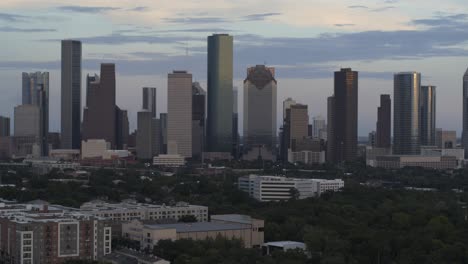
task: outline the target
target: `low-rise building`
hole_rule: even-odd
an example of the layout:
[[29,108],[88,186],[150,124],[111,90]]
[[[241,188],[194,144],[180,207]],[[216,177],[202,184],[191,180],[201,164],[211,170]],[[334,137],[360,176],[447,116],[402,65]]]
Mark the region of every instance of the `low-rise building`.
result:
[[68,260],[98,260],[111,252],[111,227],[104,219],[70,209],[45,203],[30,204],[0,203],[0,263],[20,263],[24,264],[41,263],[62,263]]
[[191,205],[183,202],[179,202],[174,206],[159,205],[138,203],[134,201],[128,201],[120,203],[109,203],[97,200],[82,204],[80,208],[81,212],[85,212],[99,217],[103,217],[115,221],[147,220],[160,220],[171,219],[178,221],[182,216],[192,215],[196,217],[198,222],[204,222],[208,221],[208,206]]
[[[247,176],[241,177],[238,180],[238,188],[243,191],[249,193],[249,195],[259,201],[265,202],[268,201],[273,201],[288,200],[293,198],[302,199],[319,196],[326,191],[337,191],[344,187],[344,182],[340,179],[331,180],[317,179],[293,178],[289,178],[281,176],[272,176],[251,175]],[[297,198],[293,196],[297,194]]]
[[170,262],[156,256],[146,254],[135,250],[127,249],[119,249],[104,257],[103,259],[106,263],[119,264],[170,264]]
[[326,155],[325,151],[316,152],[312,151],[299,151],[293,152],[290,148],[288,151],[288,162],[293,164],[295,163],[312,164],[324,164],[326,160]]
[[444,170],[445,169],[455,169],[458,167],[457,162],[457,158],[454,156],[415,156],[413,155],[409,156],[389,155],[387,156],[380,156],[376,157],[376,167],[391,169],[397,169],[407,167],[420,167],[430,169]]
[[274,241],[276,242],[272,242],[264,243],[262,246],[262,251],[264,255],[271,255],[276,251],[281,251],[285,252],[289,250],[295,250],[299,249],[305,252],[306,251],[306,247],[305,243],[292,241]]
[[51,149],[49,152],[49,157],[57,159],[61,159],[67,161],[75,161],[80,159],[80,150],[78,149]]
[[184,166],[185,164],[185,158],[180,155],[175,155],[164,154],[156,156],[153,159],[153,165],[157,166],[170,167],[175,167]]
[[50,172],[55,169],[60,170],[58,171],[63,171],[67,169],[74,170],[76,170],[80,165],[79,163],[69,162],[65,162],[58,159],[52,158],[37,158],[35,159],[27,159],[23,160],[23,163],[31,165],[33,169],[34,173],[41,174],[46,174]]
[[122,224],[122,237],[140,242],[141,248],[151,248],[156,245],[161,240],[174,240],[183,239],[204,240],[210,238],[214,239],[219,236],[229,239],[238,239],[242,240],[246,248],[259,247],[263,244],[264,238],[264,220],[254,219],[248,216],[232,215],[214,215],[211,222],[182,223],[168,224],[148,224],[138,220],[127,222]]

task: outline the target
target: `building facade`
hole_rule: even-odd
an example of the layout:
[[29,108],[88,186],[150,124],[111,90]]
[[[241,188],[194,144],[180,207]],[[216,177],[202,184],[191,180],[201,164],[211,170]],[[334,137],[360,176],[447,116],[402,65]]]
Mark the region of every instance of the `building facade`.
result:
[[391,148],[391,100],[390,95],[386,94],[380,95],[380,105],[378,108],[378,113],[376,129],[376,148]]
[[276,116],[277,108],[277,82],[275,78],[275,69],[262,65],[258,65],[247,69],[247,77],[244,81],[244,127],[244,153],[251,151],[258,146],[262,146],[273,154],[269,156],[276,156],[277,120]]
[[334,138],[329,143],[334,144],[331,148],[332,162],[337,163],[345,161],[354,161],[357,157],[357,142],[358,120],[358,71],[352,71],[349,67],[336,72],[335,71],[334,80],[334,85],[333,124],[333,134]]
[[421,74],[416,72],[402,72],[394,75],[394,119],[393,134],[394,138],[393,151],[395,155],[420,155],[420,100]]
[[0,137],[9,137],[10,135],[10,118],[6,117],[0,116]]
[[157,90],[156,88],[148,87],[143,87],[142,96],[142,108],[151,112],[152,114],[152,118],[157,118]]
[[463,126],[462,135],[462,145],[465,150],[465,158],[467,158],[468,156],[468,69],[467,69],[463,77],[463,93],[462,98],[463,102],[463,111],[462,118],[463,118],[462,122]]
[[168,154],[176,155],[180,155],[186,158],[191,158],[192,156],[192,110],[192,74],[185,71],[173,71],[173,73],[168,74],[168,127],[167,125]]
[[233,144],[232,126],[233,108],[233,37],[226,34],[216,34],[208,37],[208,73],[207,80],[208,84],[207,89],[208,94],[207,129],[207,147],[209,152],[232,152]]
[[104,220],[91,215],[72,211],[62,207],[45,204],[1,204],[0,211],[0,258],[3,263],[47,263],[56,264],[63,263],[68,260],[77,260],[96,261],[106,255],[111,253],[111,226]]
[[422,146],[436,146],[436,86],[421,86],[420,105],[421,116],[420,119],[420,140]]
[[62,149],[80,149],[81,139],[81,84],[82,70],[81,66],[82,50],[81,42],[76,40],[62,40],[61,45],[61,139]]
[[205,137],[206,115],[206,92],[197,81],[192,84],[192,157],[197,159],[201,159],[202,154],[205,149]]

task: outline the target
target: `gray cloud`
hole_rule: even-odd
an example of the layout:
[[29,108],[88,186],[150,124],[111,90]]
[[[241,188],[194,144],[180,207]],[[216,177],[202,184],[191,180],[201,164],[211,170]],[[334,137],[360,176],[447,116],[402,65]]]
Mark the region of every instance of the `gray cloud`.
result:
[[220,17],[177,17],[175,18],[165,18],[164,21],[168,23],[181,24],[202,24],[221,23],[225,23],[231,21],[227,19]]
[[352,6],[348,6],[348,8],[353,9],[368,9],[369,7],[362,5],[350,5]]
[[397,8],[394,6],[387,6],[385,7],[384,7],[372,9],[372,12],[381,12]]
[[139,6],[131,9],[129,9],[130,11],[141,12],[145,12],[149,10],[150,8],[146,6]]
[[250,21],[261,21],[265,20],[270,17],[275,16],[281,15],[283,13],[272,12],[270,13],[264,13],[252,14],[242,17],[243,20]]
[[38,28],[21,28],[5,26],[6,27],[0,27],[0,32],[13,32],[24,33],[43,32],[54,32],[58,31],[56,29]]
[[6,21],[9,22],[21,22],[27,20],[29,17],[21,15],[14,14],[8,13],[0,13],[0,20]]
[[67,6],[64,6],[56,7],[60,10],[68,12],[88,13],[94,14],[99,13],[101,13],[111,11],[118,10],[121,8],[111,7],[100,7],[82,6],[78,6],[71,5]]
[[[132,43],[145,43],[154,44],[158,43],[163,44],[174,44],[181,43],[189,41],[197,41],[205,39],[198,36],[198,38],[186,36],[176,36],[150,35],[126,35],[119,33],[111,33],[113,34],[98,36],[77,38],[85,44],[95,44],[99,45],[103,44],[108,45],[120,45]],[[45,39],[41,41],[54,42],[60,41],[59,39]]]
[[339,27],[343,27],[354,26],[355,24],[350,23],[347,23],[343,24],[334,24],[334,26]]

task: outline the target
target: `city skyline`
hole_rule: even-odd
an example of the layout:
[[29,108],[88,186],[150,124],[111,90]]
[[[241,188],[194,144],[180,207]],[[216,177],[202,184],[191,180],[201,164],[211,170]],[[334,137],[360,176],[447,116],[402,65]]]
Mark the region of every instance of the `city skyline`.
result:
[[[264,63],[277,69],[277,77],[288,90],[278,90],[278,104],[288,97],[300,98],[301,103],[309,105],[309,116],[326,115],[326,99],[333,89],[333,71],[342,67],[351,67],[360,72],[360,102],[366,102],[359,105],[359,135],[364,136],[374,128],[377,117],[375,112],[380,94],[392,94],[392,73],[409,70],[421,72],[423,81],[439,87],[445,91],[438,96],[438,126],[455,130],[461,135],[461,123],[460,76],[466,70],[465,49],[451,47],[466,41],[459,30],[465,30],[466,18],[463,14],[466,9],[462,1],[451,1],[440,10],[426,5],[420,10],[419,0],[409,3],[364,1],[338,6],[336,1],[317,4],[315,8],[337,14],[323,20],[304,15],[303,11],[280,2],[266,7],[260,3],[248,4],[242,2],[220,5],[219,9],[236,11],[222,19],[217,17],[218,9],[196,5],[188,0],[185,7],[176,2],[156,8],[150,1],[120,2],[107,7],[104,1],[81,1],[74,6],[64,6],[52,1],[42,1],[40,8],[45,15],[38,18],[34,0],[1,1],[0,7],[5,27],[0,28],[7,41],[2,56],[0,75],[4,81],[0,87],[6,92],[0,108],[1,115],[12,117],[14,103],[19,104],[19,79],[18,72],[49,71],[51,75],[51,131],[60,131],[60,61],[60,39],[80,39],[83,44],[83,75],[98,71],[100,62],[116,62],[118,104],[128,110],[132,129],[136,128],[136,113],[139,109],[139,95],[134,91],[144,86],[159,87],[161,94],[158,99],[158,112],[166,112],[167,104],[166,100],[167,90],[165,76],[174,69],[184,69],[193,73],[194,79],[206,88],[206,37],[212,33],[228,33],[234,36],[234,86],[241,86],[245,69],[249,66]],[[397,14],[384,23],[368,23],[383,14]],[[369,51],[350,53],[332,43],[345,43],[348,48]],[[43,28],[31,27],[27,22],[43,18]],[[413,47],[404,39],[411,39],[428,45]],[[86,30],[88,23],[96,25],[96,31],[91,33]],[[437,63],[449,67],[451,71],[440,71]],[[25,48],[30,41],[35,44],[35,51]],[[207,8],[206,12],[189,12],[196,8]],[[304,11],[312,4],[306,1],[302,3]],[[278,28],[274,32],[268,29],[270,23]],[[370,39],[367,44],[358,39]],[[238,130],[242,132],[242,119]],[[278,113],[278,125],[282,121]],[[239,99],[239,110],[243,108]]]

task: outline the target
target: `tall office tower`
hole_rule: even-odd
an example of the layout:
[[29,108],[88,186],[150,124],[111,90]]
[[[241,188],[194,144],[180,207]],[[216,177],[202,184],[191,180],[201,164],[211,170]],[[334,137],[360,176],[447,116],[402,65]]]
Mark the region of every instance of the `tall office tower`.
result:
[[144,87],[143,90],[143,109],[145,109],[153,113],[153,118],[157,118],[157,106],[156,102],[157,94],[157,90],[156,88],[148,87]]
[[402,72],[394,75],[394,124],[393,133],[394,137],[393,154],[400,155],[420,155],[420,103],[421,77],[420,73],[414,72]]
[[160,153],[167,154],[167,130],[168,118],[168,114],[166,113],[160,113],[160,125],[161,133],[160,131],[161,139],[160,143],[161,141]]
[[420,103],[420,137],[421,145],[426,146],[435,146],[436,120],[436,86],[421,86]]
[[295,105],[291,105],[289,109],[285,112],[287,113],[287,117],[286,117],[289,129],[289,135],[290,139],[289,148],[292,151],[296,151],[299,142],[308,136],[308,124],[309,120],[308,111],[308,105],[296,104]]
[[336,155],[335,157],[336,152],[335,135],[334,123],[335,117],[335,98],[336,97],[332,96],[327,98],[327,124],[328,122],[327,131],[327,154],[326,152],[327,157],[326,160],[330,163],[335,163],[336,161]]
[[47,137],[49,129],[49,72],[38,72],[34,73],[22,73],[23,81],[22,99],[23,105],[34,105],[39,107],[39,122],[40,122],[38,142],[37,143],[39,147],[39,155],[44,156],[48,156],[48,150]]
[[178,154],[186,158],[192,157],[192,74],[190,74],[186,71],[173,71],[173,73],[168,74],[168,125],[167,129],[168,151],[169,154]]
[[155,156],[160,154],[161,144],[161,137],[160,133],[161,131],[159,119],[153,118],[153,113],[148,110],[144,109],[137,113],[137,124],[136,147],[137,157],[140,159],[151,159]]
[[467,69],[463,77],[463,118],[462,143],[463,148],[464,146],[465,152],[465,158],[468,158],[468,69]]
[[93,93],[93,88],[92,90],[93,83],[98,82],[99,82],[99,75],[95,74],[93,75],[89,75],[89,73],[86,77],[86,108],[89,102],[93,99],[90,99],[94,96]]
[[325,119],[321,116],[317,116],[313,118],[313,122],[312,126],[313,128],[312,137],[322,139],[323,132],[326,132],[326,123]]
[[233,149],[232,154],[234,158],[238,158],[240,153],[240,145],[239,124],[239,120],[238,115],[239,117],[238,110],[238,91],[237,87],[234,87],[233,92],[233,106],[232,127],[232,140]]
[[208,65],[207,88],[208,92],[207,141],[207,147],[209,152],[232,152],[233,146],[232,124],[233,110],[233,37],[226,34],[215,34],[208,37]]
[[9,137],[10,135],[10,118],[6,117],[0,116],[0,137]]
[[38,144],[39,141],[41,128],[40,117],[40,108],[36,105],[24,104],[26,105],[19,105],[14,108],[14,136],[34,136]]
[[117,147],[116,116],[116,110],[117,108],[115,103],[116,99],[115,66],[115,64],[107,63],[103,63],[101,66],[101,74],[100,78],[97,76],[92,77],[88,76],[89,87],[87,87],[89,93],[88,97],[87,106],[84,111],[83,122],[83,140],[96,139],[103,139],[110,143],[113,150]]
[[283,162],[287,162],[288,160],[288,150],[290,147],[290,126],[289,121],[287,118],[287,113],[291,106],[296,104],[296,101],[291,98],[287,98],[287,99],[283,101],[283,124],[280,130],[280,136],[281,140],[280,145],[280,158]]
[[61,143],[63,149],[80,149],[81,143],[81,78],[82,74],[81,69],[81,65],[82,49],[80,41],[72,40],[62,40],[61,55]]
[[334,95],[333,124],[329,123],[329,125],[333,125],[333,133],[334,137],[332,141],[334,145],[332,148],[334,150],[333,159],[336,164],[345,161],[354,161],[357,157],[357,142],[358,120],[358,71],[352,71],[349,67],[336,72],[334,73]]
[[204,151],[205,131],[205,124],[206,92],[200,85],[197,81],[192,84],[192,156],[195,158],[201,158],[202,152]]
[[376,128],[376,148],[391,148],[391,100],[390,95],[386,94],[380,95],[380,107],[378,107],[378,114]]
[[244,124],[243,128],[244,132],[244,153],[247,153],[257,147],[261,147],[275,156],[276,154],[277,120],[276,116],[277,102],[277,82],[275,78],[275,69],[264,65],[257,65],[247,69],[247,77],[244,81]]
[[129,133],[129,123],[127,110],[123,110],[116,106],[116,134],[117,132],[116,139],[116,145],[117,149],[127,149]]

